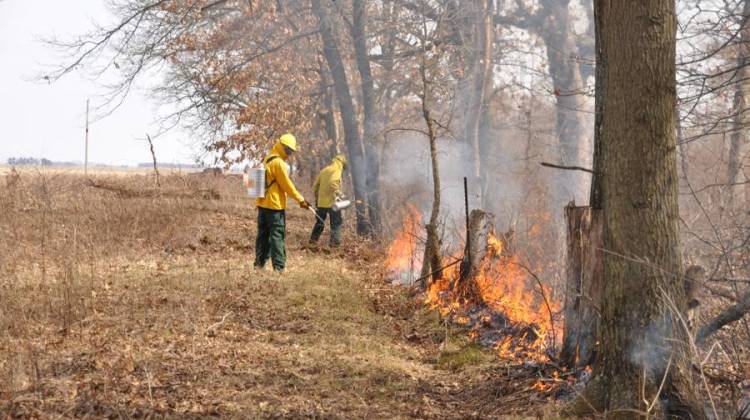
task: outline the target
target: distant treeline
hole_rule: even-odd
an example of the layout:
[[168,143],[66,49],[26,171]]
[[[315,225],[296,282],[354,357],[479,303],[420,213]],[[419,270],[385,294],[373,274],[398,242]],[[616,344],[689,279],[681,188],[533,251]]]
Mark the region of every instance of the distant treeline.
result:
[[17,158],[7,158],[7,165],[18,166],[26,165],[45,166],[50,166],[62,164],[68,164],[66,163],[56,163],[50,160],[44,158],[40,159],[28,157],[21,157]]
[[[197,164],[192,164],[170,163],[158,163],[158,167],[162,168],[181,169],[199,169],[205,167]],[[150,163],[139,163],[137,166],[140,168],[152,168],[154,163]]]
[[[58,162],[43,158],[21,157],[11,157],[6,160],[6,163],[11,166],[50,166],[71,167],[82,166],[82,162]],[[180,169],[199,169],[203,167],[201,165],[193,164],[168,163],[160,163],[157,165],[161,168]],[[131,167],[127,165],[108,165],[96,163],[89,163],[90,166],[119,167]],[[141,163],[137,164],[137,168],[151,168],[154,163]]]

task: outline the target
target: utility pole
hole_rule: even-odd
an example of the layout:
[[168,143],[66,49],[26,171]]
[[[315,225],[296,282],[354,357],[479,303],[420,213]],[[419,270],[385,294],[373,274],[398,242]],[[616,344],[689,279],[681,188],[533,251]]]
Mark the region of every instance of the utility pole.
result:
[[87,175],[88,161],[88,153],[89,131],[89,105],[90,99],[87,99],[86,108],[86,115],[85,138],[85,153],[84,170],[84,174]]

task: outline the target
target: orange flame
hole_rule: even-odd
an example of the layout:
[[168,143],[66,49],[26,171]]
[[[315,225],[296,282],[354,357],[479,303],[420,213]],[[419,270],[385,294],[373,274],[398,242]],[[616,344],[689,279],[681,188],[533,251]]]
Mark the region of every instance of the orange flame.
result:
[[[501,312],[515,322],[519,322],[536,326],[539,337],[545,337],[550,331],[550,309],[553,313],[559,311],[559,305],[550,302],[550,308],[546,307],[545,299],[540,294],[539,286],[532,282],[529,275],[520,263],[518,254],[508,257],[495,254],[489,258],[485,258],[476,280],[483,301],[491,308]],[[543,292],[545,296],[550,296],[550,291],[548,287],[544,287]],[[493,235],[488,243],[501,243]]]
[[402,229],[398,231],[393,241],[391,242],[387,251],[386,267],[386,274],[389,279],[397,281],[403,284],[411,284],[417,277],[421,268],[423,255],[420,251],[421,245],[417,242],[423,230],[421,223],[421,216],[418,210],[412,205],[407,205],[405,216]]
[[[522,336],[506,336],[495,345],[496,350],[501,357],[513,359],[520,358],[539,360],[546,358],[545,351],[550,344],[554,344],[552,338],[559,340],[561,336],[561,322],[556,322],[552,330],[551,314],[559,313],[560,304],[550,300],[552,296],[549,287],[540,285],[524,267],[518,254],[507,255],[505,243],[493,234],[488,239],[488,251],[475,276],[476,285],[482,301],[488,308],[503,315],[513,324],[521,327]],[[420,217],[416,209],[410,206],[403,227],[389,247],[386,268],[389,273],[413,272],[415,267],[421,266],[421,255],[415,255],[416,247],[415,232],[421,232]],[[464,313],[469,309],[466,302],[461,302],[452,292],[452,286],[459,276],[460,266],[456,264],[443,271],[443,277],[431,283],[426,293],[425,302],[432,307],[438,309],[443,317],[452,313],[454,323],[470,322]],[[454,261],[462,257],[461,251],[445,261]],[[472,332],[471,337],[477,338],[478,334]],[[534,230],[540,231],[537,224]]]

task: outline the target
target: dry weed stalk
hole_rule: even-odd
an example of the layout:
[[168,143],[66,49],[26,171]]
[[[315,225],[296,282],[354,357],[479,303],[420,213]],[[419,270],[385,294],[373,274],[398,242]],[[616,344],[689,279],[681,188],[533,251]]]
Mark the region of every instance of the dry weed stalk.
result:
[[[242,197],[240,183],[230,177],[195,177],[171,174],[162,177],[162,189],[167,197],[148,194],[123,196],[111,191],[91,187],[88,180],[134,192],[150,191],[153,187],[151,178],[140,174],[94,173],[87,178],[69,171],[45,168],[12,170],[0,186],[0,262],[0,330],[3,336],[0,342],[0,392],[15,391],[28,386],[35,387],[43,375],[32,343],[62,343],[75,332],[83,340],[84,326],[98,322],[103,303],[111,296],[112,267],[147,256],[182,249],[201,247],[197,232],[207,230],[195,215],[212,208],[230,212],[246,212],[242,201],[231,199]],[[210,200],[214,196],[229,197],[229,201],[220,203]],[[50,332],[40,337],[39,331],[47,331],[51,327]],[[33,378],[31,385],[25,378]]]

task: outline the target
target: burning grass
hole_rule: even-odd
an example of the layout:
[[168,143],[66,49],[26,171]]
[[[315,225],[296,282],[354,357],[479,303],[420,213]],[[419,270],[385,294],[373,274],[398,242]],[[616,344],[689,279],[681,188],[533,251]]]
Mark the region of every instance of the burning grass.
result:
[[413,206],[409,205],[405,208],[402,228],[397,232],[395,237],[388,246],[386,254],[385,265],[386,277],[402,284],[407,284],[413,281],[419,273],[422,265],[423,253],[419,251],[420,245],[425,241],[419,236],[424,236],[420,212]]
[[[460,267],[456,263],[443,271],[443,276],[428,286],[425,299],[427,305],[438,310],[442,316],[469,330],[469,335],[482,345],[494,347],[498,354],[505,359],[513,359],[523,362],[534,361],[541,362],[548,359],[561,337],[561,322],[555,323],[555,318],[560,311],[560,304],[551,300],[552,293],[521,260],[521,255],[509,249],[504,241],[491,233],[488,239],[488,252],[471,281],[475,282],[480,301],[467,300],[457,291],[460,278]],[[420,252],[418,238],[423,234],[420,223],[421,217],[414,207],[408,205],[402,229],[397,232],[389,247],[388,257],[385,263],[387,276],[400,282],[406,279],[414,280],[414,273],[418,272]],[[451,261],[462,259],[462,251],[452,256]]]

